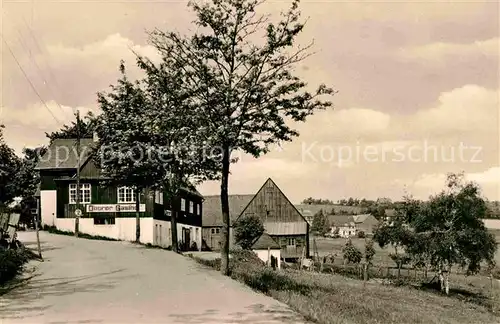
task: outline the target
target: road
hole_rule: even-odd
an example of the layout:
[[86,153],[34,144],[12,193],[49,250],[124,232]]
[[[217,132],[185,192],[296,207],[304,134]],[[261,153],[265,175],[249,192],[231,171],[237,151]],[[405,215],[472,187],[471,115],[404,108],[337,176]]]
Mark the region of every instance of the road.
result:
[[[14,289],[0,297],[0,323],[49,323],[53,324],[66,323],[255,323],[305,323],[305,321],[285,305],[271,298],[255,292],[243,285],[199,264],[188,258],[168,251],[147,248],[130,243],[89,240],[41,232],[42,247],[44,262],[31,261],[26,269],[34,269],[26,283]],[[36,246],[34,232],[19,232],[19,239],[31,248]]]

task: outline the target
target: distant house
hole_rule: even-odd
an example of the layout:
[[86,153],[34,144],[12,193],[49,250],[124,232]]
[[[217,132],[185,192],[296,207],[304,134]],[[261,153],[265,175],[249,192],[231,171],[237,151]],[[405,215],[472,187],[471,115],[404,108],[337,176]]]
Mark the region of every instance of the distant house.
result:
[[[283,259],[296,259],[301,257],[304,252],[309,258],[309,224],[295,207],[278,187],[272,179],[268,179],[255,195],[229,195],[230,211],[230,225],[242,217],[253,215],[258,216],[263,222],[266,233],[271,236],[281,248],[280,254]],[[214,250],[220,249],[220,233],[222,226],[222,221],[220,201],[220,196],[205,197],[204,205],[203,226],[203,240],[207,246]],[[230,230],[231,244],[234,244],[232,230]]]
[[279,244],[267,233],[263,233],[260,237],[256,239],[251,248],[253,252],[255,252],[259,258],[267,264],[271,266],[273,262],[273,258],[276,262],[276,266],[279,270],[281,267],[281,248]]
[[[106,179],[99,168],[95,165],[89,154],[93,139],[81,139],[81,157],[79,166],[75,147],[76,139],[56,139],[51,144],[36,167],[40,174],[40,187],[39,200],[41,223],[45,225],[54,226],[61,230],[74,231],[77,187],[76,182],[76,170],[80,167],[80,202],[82,214],[79,223],[79,232],[130,241],[135,240],[135,224],[136,196],[133,188],[124,186],[111,186],[103,184]],[[196,242],[197,248],[201,248],[202,196],[192,187],[182,189],[180,195],[174,199],[168,199],[166,192],[145,189],[140,198],[141,228],[141,242],[167,247],[171,245],[170,215],[173,205],[179,211],[177,228],[179,243],[185,250]]]
[[338,231],[338,234],[342,237],[347,237],[356,236],[361,231],[368,235],[372,235],[374,231],[379,222],[373,215],[369,214],[364,214],[360,215],[330,215],[328,218],[331,226],[331,235]]

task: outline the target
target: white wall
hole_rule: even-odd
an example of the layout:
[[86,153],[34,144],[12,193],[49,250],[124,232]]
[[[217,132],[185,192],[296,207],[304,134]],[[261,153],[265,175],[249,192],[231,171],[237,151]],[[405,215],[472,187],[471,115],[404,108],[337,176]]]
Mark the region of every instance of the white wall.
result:
[[486,228],[491,229],[500,229],[500,219],[485,219],[483,220],[486,227]]
[[281,254],[279,249],[271,249],[270,251],[270,255],[268,250],[253,250],[253,252],[257,254],[257,255],[261,260],[265,262],[269,262],[269,266],[270,264],[270,256],[273,256],[278,259],[278,269],[282,268],[281,267]]
[[[153,244],[159,246],[166,247],[171,246],[171,225],[170,221],[153,220]],[[177,223],[177,231],[178,241],[182,241],[182,229],[185,228],[190,229],[191,233],[191,241],[195,241],[197,245],[198,249],[201,249],[202,236],[201,231],[202,231],[201,227],[193,226]]]
[[[98,236],[102,236],[127,241],[135,241],[136,229],[136,218],[115,218],[115,225],[94,225],[93,218],[80,218],[79,225],[79,229],[81,233]],[[141,243],[149,243],[153,244],[153,218],[141,218],[141,232],[140,239]],[[57,218],[55,224],[59,230],[74,232],[75,220],[74,218]]]
[[55,222],[57,210],[57,190],[41,190],[40,193],[41,218],[41,222],[46,225],[53,226],[55,225]]

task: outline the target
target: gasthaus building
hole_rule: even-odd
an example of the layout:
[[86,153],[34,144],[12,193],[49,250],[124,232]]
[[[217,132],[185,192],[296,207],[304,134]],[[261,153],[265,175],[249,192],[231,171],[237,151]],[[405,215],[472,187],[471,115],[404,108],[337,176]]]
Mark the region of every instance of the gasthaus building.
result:
[[[54,226],[58,229],[73,232],[75,224],[76,196],[76,178],[77,168],[80,168],[80,209],[82,213],[79,223],[79,232],[93,235],[97,235],[127,241],[135,241],[136,223],[136,196],[133,188],[121,186],[110,186],[103,183],[104,177],[89,155],[93,139],[84,139],[80,140],[81,156],[79,166],[76,151],[76,139],[56,139],[51,144],[36,167],[40,175],[40,188],[39,201],[41,221],[42,225]],[[202,196],[193,186],[187,186],[181,190],[178,197],[168,199],[166,192],[146,189],[140,198],[140,221],[141,231],[140,242],[168,248],[171,244],[171,231],[170,216],[173,205],[179,211],[177,219],[177,227],[179,246],[184,250],[201,248]]]

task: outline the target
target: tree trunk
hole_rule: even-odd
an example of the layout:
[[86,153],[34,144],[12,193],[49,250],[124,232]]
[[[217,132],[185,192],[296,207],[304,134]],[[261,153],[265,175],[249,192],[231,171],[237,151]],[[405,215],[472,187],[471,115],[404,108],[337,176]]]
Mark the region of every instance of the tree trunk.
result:
[[36,215],[35,218],[35,228],[36,232],[37,242],[38,255],[40,259],[43,259],[41,249],[40,239],[39,234],[39,230],[38,215]]
[[176,198],[172,198],[171,223],[171,247],[173,252],[178,253],[179,253],[178,239],[177,230],[177,211],[176,204],[174,201],[174,199],[176,203]]
[[138,189],[137,188],[135,192],[136,208],[136,243],[139,243],[140,241],[140,190]]
[[230,155],[229,146],[225,145],[223,148],[222,165],[221,193],[221,204],[223,224],[222,231],[221,261],[221,273],[224,275],[229,275],[229,221],[230,223],[229,214],[228,189],[229,170],[230,164]]
[[443,274],[442,267],[440,267],[438,273],[439,278],[440,286],[441,291],[443,292],[445,287],[444,286],[444,278]]

